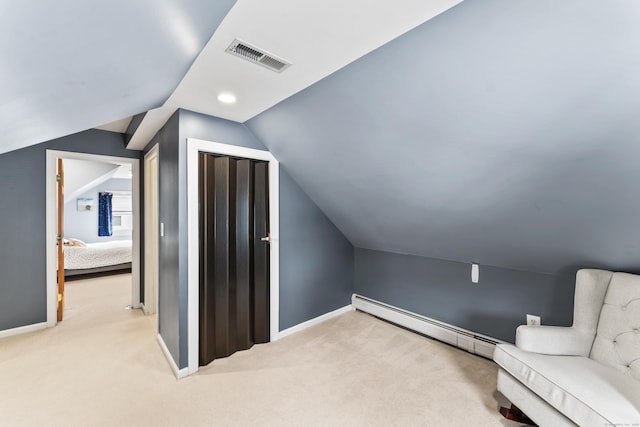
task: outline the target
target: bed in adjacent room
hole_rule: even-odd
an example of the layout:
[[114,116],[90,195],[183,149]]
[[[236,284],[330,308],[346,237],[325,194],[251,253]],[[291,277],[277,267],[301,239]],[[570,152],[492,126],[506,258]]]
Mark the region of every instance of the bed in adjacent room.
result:
[[132,240],[113,241],[96,243],[85,243],[75,239],[65,240],[64,254],[65,278],[97,273],[118,272],[131,269],[132,257]]

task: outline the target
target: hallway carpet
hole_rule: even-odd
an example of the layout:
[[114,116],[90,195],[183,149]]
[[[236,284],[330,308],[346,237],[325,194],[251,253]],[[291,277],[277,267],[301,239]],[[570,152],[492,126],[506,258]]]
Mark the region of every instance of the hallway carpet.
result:
[[124,309],[130,302],[130,274],[72,282],[67,285],[67,307],[65,320],[54,328],[23,335],[0,339],[0,426],[515,426],[519,424],[502,419],[498,412],[499,403],[507,403],[496,391],[496,365],[492,362],[394,326],[360,312],[350,312],[275,342],[256,346],[251,349],[214,362],[191,377],[176,381],[156,341],[154,316],[144,316],[140,310]]

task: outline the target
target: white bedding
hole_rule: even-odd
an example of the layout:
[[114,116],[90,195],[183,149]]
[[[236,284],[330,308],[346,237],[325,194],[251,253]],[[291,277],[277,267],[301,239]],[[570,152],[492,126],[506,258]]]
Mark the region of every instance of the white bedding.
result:
[[66,270],[79,269],[87,269],[115,265],[125,263],[132,262],[132,240],[124,240],[122,241],[114,241],[98,243],[89,243],[86,247],[74,246],[64,246],[64,261]]

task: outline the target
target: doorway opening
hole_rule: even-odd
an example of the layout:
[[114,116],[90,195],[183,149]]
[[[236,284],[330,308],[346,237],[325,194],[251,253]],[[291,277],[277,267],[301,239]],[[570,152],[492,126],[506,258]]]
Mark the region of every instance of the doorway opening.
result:
[[[268,225],[269,250],[268,269],[269,286],[268,291],[268,329],[265,333],[268,337],[268,341],[274,341],[278,339],[279,326],[279,163],[269,152],[190,138],[187,138],[187,173],[188,261],[188,365],[186,374],[191,374],[197,371],[199,367],[200,344],[199,340],[200,304],[200,280],[201,272],[200,233],[201,227],[199,203],[199,176],[200,172],[199,157],[201,153],[260,161],[264,162],[265,168],[268,172],[268,187],[269,202]],[[257,236],[261,239],[268,236]]]
[[[120,274],[120,279],[130,282],[130,300],[128,305],[132,308],[140,308],[140,276],[139,161],[135,159],[61,151],[47,150],[46,163],[46,228],[47,326],[51,327],[64,318],[64,282],[79,278],[84,279],[98,275],[131,272],[127,274]],[[58,268],[58,251],[63,252],[60,262],[63,272]],[[66,191],[58,195],[58,189],[63,187]],[[62,221],[58,221],[60,211]],[[58,170],[59,163],[64,167]]]

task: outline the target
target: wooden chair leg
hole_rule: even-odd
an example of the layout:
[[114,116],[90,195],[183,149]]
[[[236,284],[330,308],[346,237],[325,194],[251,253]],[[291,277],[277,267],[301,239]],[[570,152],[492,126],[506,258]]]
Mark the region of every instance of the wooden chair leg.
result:
[[505,418],[511,420],[525,424],[532,425],[536,424],[529,418],[518,408],[512,404],[510,408],[501,407],[500,412]]

